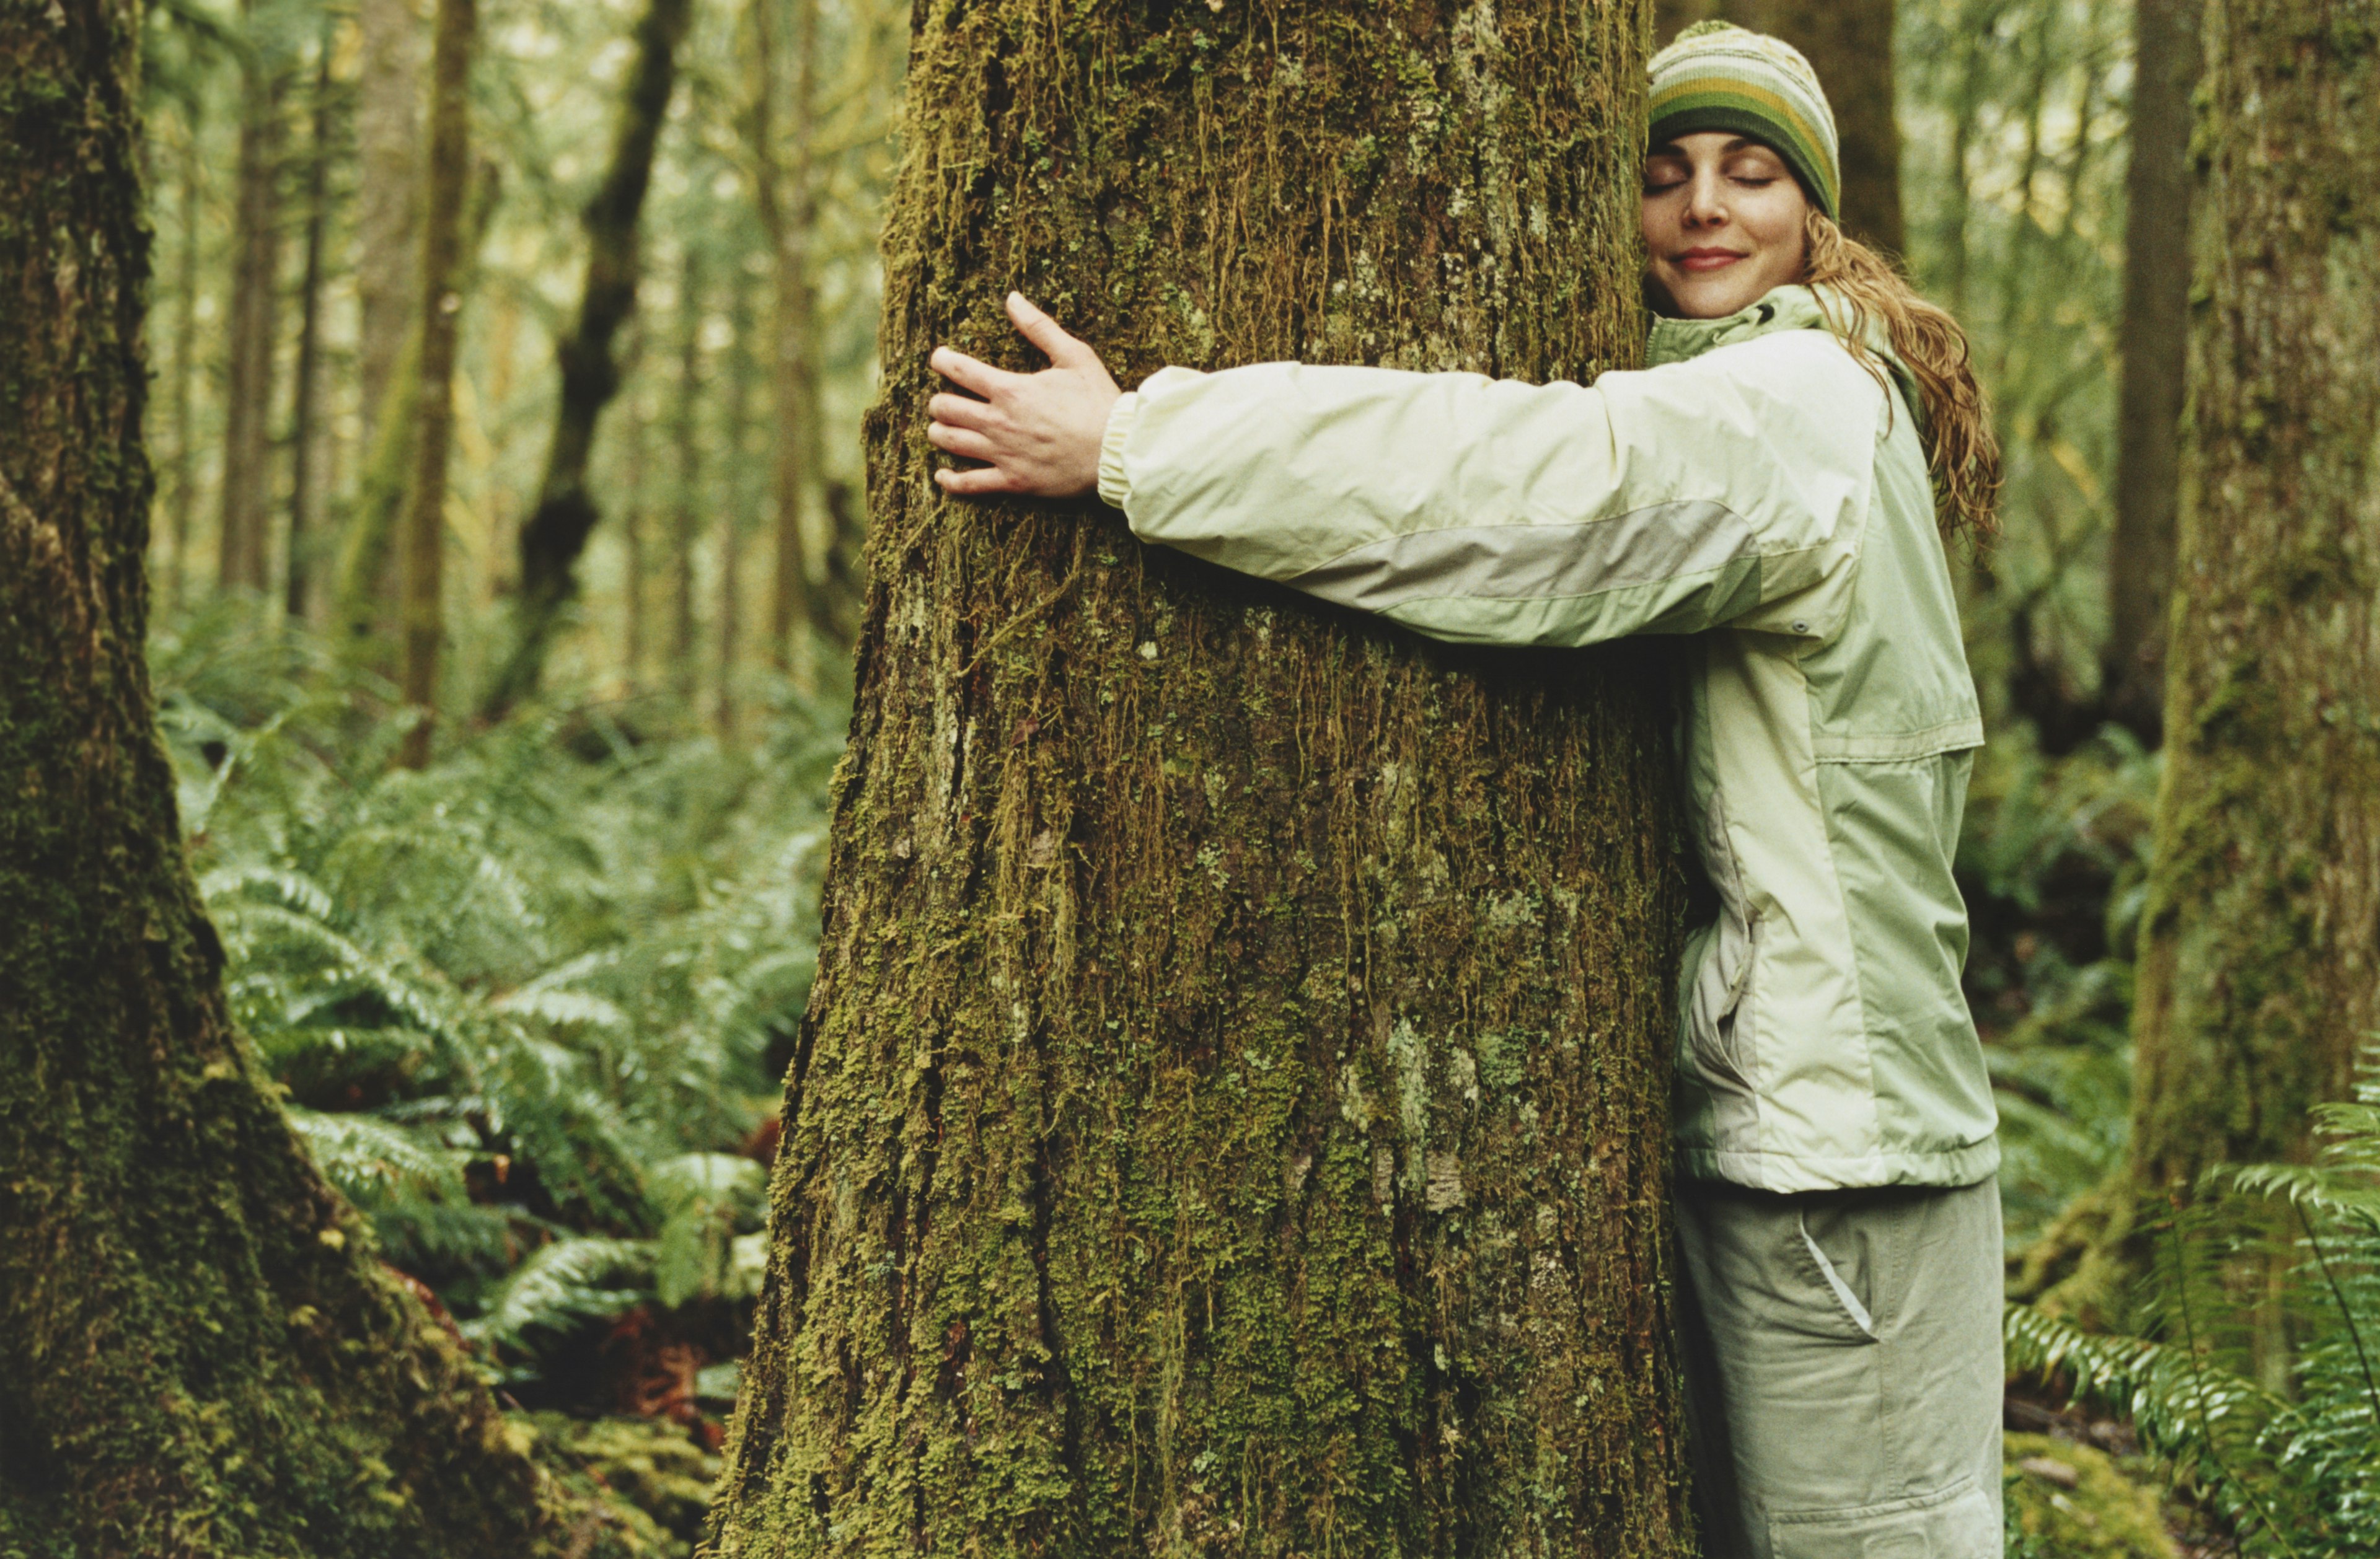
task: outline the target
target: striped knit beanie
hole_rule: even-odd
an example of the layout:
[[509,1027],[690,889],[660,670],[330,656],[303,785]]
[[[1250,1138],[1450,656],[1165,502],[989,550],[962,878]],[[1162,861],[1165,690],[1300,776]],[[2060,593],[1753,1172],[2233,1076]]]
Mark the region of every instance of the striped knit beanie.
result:
[[1779,39],[1724,22],[1706,21],[1688,28],[1650,61],[1649,145],[1657,146],[1691,133],[1724,130],[1755,139],[1782,156],[1821,211],[1837,218],[1841,178],[1837,130],[1831,109],[1812,66],[1799,51]]

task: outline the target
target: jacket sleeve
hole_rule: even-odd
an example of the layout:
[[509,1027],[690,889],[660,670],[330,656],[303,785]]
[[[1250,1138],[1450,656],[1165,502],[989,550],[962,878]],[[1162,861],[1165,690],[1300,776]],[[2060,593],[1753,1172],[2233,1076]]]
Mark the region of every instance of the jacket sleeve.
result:
[[1448,639],[1485,643],[1578,646],[1637,633],[1689,633],[1723,622],[1823,640],[1841,628],[1872,498],[1886,391],[1826,332],[1790,330],[1706,353],[1684,364],[1540,386],[1467,375],[1269,363],[1208,374],[1167,368],[1117,405],[1101,448],[1099,490],[1140,538]]

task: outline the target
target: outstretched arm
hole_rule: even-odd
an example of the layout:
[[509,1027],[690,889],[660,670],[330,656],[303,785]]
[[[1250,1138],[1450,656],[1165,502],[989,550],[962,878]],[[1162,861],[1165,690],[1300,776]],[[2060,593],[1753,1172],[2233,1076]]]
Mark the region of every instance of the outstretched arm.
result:
[[929,365],[968,394],[939,393],[929,400],[929,442],[950,453],[988,463],[983,468],[939,468],[935,478],[947,492],[966,495],[1012,494],[1055,498],[1079,496],[1096,488],[1100,441],[1121,392],[1094,351],[1015,292],[1006,297],[1006,310],[1021,333],[1050,358],[1051,367],[1036,374],[1019,374],[997,369],[947,346],[936,347]]
[[931,366],[974,395],[939,394],[929,402],[932,443],[988,466],[936,473],[948,492],[1070,497],[1097,489],[1141,538],[1451,640],[1576,646],[1643,632],[1691,633],[1723,622],[1814,640],[1831,636],[1846,614],[1871,497],[1883,391],[1827,332],[1789,331],[1661,369],[1539,385],[1465,374],[1267,363],[1206,374],[1169,367],[1125,396],[1089,348],[1013,293],[1010,316],[1053,364],[1040,374],[1012,374],[941,347]]

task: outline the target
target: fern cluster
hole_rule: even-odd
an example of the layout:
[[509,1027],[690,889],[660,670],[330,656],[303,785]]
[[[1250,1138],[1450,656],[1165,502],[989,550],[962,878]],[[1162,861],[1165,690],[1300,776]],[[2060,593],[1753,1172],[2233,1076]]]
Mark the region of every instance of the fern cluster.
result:
[[239,1023],[288,1095],[292,1123],[325,1172],[372,1220],[386,1262],[432,1287],[503,1381],[534,1382],[554,1342],[636,1306],[746,1297],[758,1286],[763,1167],[742,1150],[775,1103],[775,1075],[811,979],[828,778],[841,745],[842,710],[834,700],[783,699],[766,731],[734,747],[697,731],[654,736],[601,711],[539,709],[452,742],[431,768],[413,773],[391,763],[408,719],[373,685],[301,637],[251,630],[237,606],[217,606],[155,636],[151,659],[195,872],[227,954],[226,988]]
[[2298,1559],[2339,1559],[2380,1553],[2380,1048],[2373,1050],[2354,1102],[2323,1107],[2324,1147],[2315,1165],[2252,1166],[2218,1172],[2158,1227],[2143,1337],[2095,1335],[2022,1305],[2009,1308],[2006,1329],[2011,1367],[2071,1381],[2076,1394],[2129,1416],[2146,1447],[2167,1458],[2225,1517],[2244,1553]]

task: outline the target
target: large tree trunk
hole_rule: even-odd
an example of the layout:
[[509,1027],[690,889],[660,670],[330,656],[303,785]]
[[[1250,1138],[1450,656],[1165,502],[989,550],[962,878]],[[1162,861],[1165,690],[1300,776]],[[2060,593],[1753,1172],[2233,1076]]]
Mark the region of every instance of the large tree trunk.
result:
[[278,347],[283,69],[275,50],[260,38],[254,23],[254,0],[243,0],[251,49],[242,66],[243,114],[237,156],[234,273],[229,303],[224,457],[219,503],[218,586],[263,592],[270,583],[267,507],[270,494],[271,417]]
[[464,208],[469,179],[468,77],[477,27],[476,0],[439,0],[433,26],[430,128],[425,171],[418,359],[419,391],[403,526],[402,696],[418,713],[401,751],[401,761],[412,768],[426,767],[430,757],[444,625],[443,607],[444,512],[453,418],[452,381],[461,305]]
[[520,574],[510,650],[481,701],[483,715],[498,716],[538,689],[552,640],[577,590],[577,565],[600,513],[586,478],[600,417],[622,381],[612,341],[634,309],[639,272],[638,226],[653,159],[675,79],[676,52],[688,28],[692,0],[650,0],[636,30],[638,57],[628,76],[607,170],[581,217],[589,247],[578,312],[555,349],[561,381],[554,429],[536,503],[518,534]]
[[2133,1163],[2144,1187],[2181,1186],[2207,1164],[2303,1157],[2316,1103],[2347,1095],[2358,1048],[2380,1025],[2380,187],[2362,173],[2380,152],[2380,0],[2207,0],[2203,139],[2209,159],[2194,212],[2199,283],[2206,296],[2191,334],[2192,406],[2177,578],[2188,582],[2168,656],[2166,763],[2138,968]]
[[1852,236],[1897,258],[1906,245],[1899,168],[1902,143],[1897,119],[1893,56],[1896,0],[1656,0],[1656,43],[1665,45],[1688,25],[1706,19],[1722,19],[1780,37],[1805,54],[1818,76],[1837,119],[1842,172],[1842,225]]
[[316,1176],[230,1022],[220,982],[223,957],[181,852],[172,778],[156,738],[144,654],[149,470],[139,433],[145,377],[139,344],[146,266],[132,90],[139,6],[0,7],[0,339],[10,343],[0,400],[0,1552],[117,1556],[511,1554],[524,1553],[538,1517],[539,1484],[467,1362],[372,1257],[369,1229]]
[[999,298],[1020,285],[1103,351],[1120,374],[1290,357],[1578,377],[1633,361],[1641,344],[1636,196],[1646,17],[1638,0],[1512,0],[1379,14],[1362,1],[1051,10],[1029,0],[918,7],[899,184],[886,225],[885,395],[869,418],[872,579],[832,843],[820,973],[788,1083],[767,1285],[713,1522],[720,1554],[1674,1554],[1686,1552],[1663,1197],[1677,913],[1664,650],[1458,654],[1140,546],[1094,504],[965,506],[938,497],[923,437],[927,348],[943,340],[1022,365]]
[[2189,334],[2192,93],[2200,69],[2200,0],[2137,0],[2127,208],[2116,512],[2107,565],[2109,627],[2102,659],[2105,711],[2153,745],[2161,736],[2166,645],[2180,498],[2180,456]]

